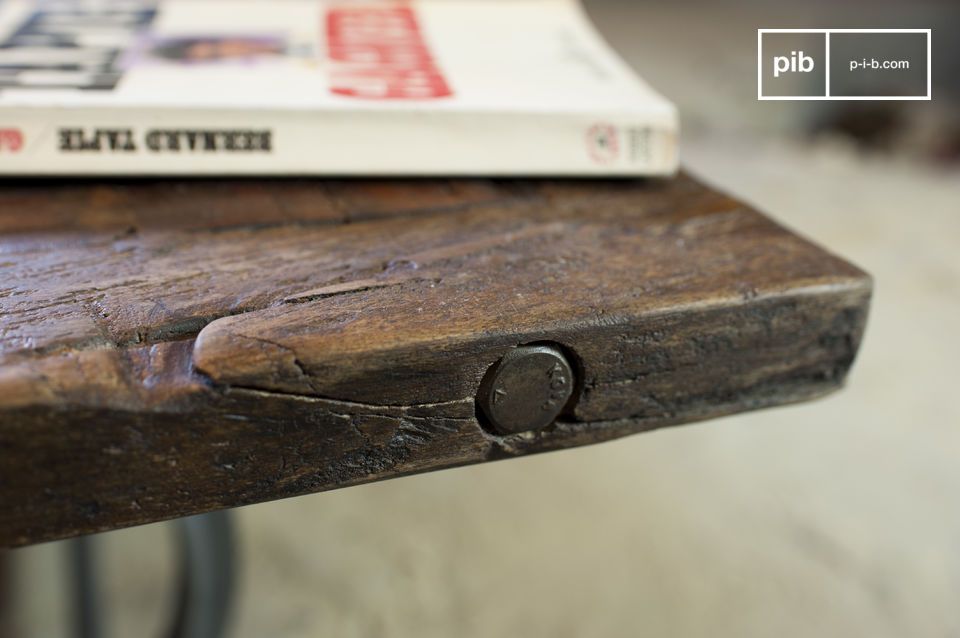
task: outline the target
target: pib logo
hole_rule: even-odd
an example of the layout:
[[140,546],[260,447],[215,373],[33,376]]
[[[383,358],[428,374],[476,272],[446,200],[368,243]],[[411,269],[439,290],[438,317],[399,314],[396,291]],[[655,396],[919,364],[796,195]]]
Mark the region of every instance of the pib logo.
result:
[[786,72],[796,72],[809,73],[813,71],[815,67],[814,59],[810,56],[806,55],[801,51],[791,51],[789,56],[773,56],[773,74],[775,78]]
[[0,152],[16,152],[20,151],[23,145],[23,134],[19,129],[13,128],[0,128]]
[[758,99],[776,98],[787,99],[821,96],[825,94],[827,74],[826,55],[827,42],[825,33],[817,31],[809,32],[803,31],[759,29],[758,34]]

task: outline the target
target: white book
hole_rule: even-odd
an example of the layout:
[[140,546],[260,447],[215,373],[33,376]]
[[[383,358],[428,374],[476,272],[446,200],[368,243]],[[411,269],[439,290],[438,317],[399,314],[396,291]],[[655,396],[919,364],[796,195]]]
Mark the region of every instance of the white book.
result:
[[576,0],[408,0],[382,1],[264,0],[1,0],[0,5],[0,175],[514,175],[631,176],[672,174],[677,168],[677,116],[674,106],[639,79],[597,34]]

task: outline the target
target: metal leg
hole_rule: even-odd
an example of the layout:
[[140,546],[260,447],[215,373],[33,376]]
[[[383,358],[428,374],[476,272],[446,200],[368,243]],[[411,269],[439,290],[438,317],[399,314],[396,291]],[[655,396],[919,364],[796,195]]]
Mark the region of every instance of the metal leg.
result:
[[83,536],[71,540],[68,547],[74,591],[74,622],[78,638],[103,638],[101,599],[96,567],[96,539],[91,536]]
[[170,638],[219,638],[224,635],[233,591],[235,541],[228,510],[176,520],[181,548],[181,570],[177,609],[173,627],[169,634]]
[[[179,554],[180,571],[177,585],[176,608],[172,625],[166,635],[170,638],[222,638],[225,634],[233,591],[235,542],[230,516],[227,510],[180,519],[174,522]],[[74,590],[76,635],[80,638],[105,638],[104,615],[97,576],[95,547],[98,541],[97,536],[84,536],[69,541],[71,568]]]

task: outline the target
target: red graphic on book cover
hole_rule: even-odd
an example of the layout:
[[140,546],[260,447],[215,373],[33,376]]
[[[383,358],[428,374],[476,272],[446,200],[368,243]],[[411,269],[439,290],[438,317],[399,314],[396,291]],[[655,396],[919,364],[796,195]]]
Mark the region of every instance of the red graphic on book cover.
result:
[[19,129],[13,128],[4,128],[0,130],[0,152],[17,152],[23,147],[23,134]]
[[595,124],[588,129],[586,138],[588,151],[591,157],[596,163],[603,164],[607,164],[613,161],[618,157],[620,148],[617,130],[615,126],[608,124]]
[[333,63],[331,74],[331,90],[334,94],[360,98],[388,100],[393,99],[434,99],[451,96],[453,92],[436,63],[422,33],[414,10],[404,3],[346,5],[332,8],[326,13],[326,30],[329,60]]

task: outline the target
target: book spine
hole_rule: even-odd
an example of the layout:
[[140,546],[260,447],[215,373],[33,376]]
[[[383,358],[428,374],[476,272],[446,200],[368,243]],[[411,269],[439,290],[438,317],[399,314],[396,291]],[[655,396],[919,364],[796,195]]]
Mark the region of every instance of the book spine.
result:
[[677,167],[676,125],[670,113],[639,117],[635,114],[500,112],[425,110],[293,110],[125,108],[8,107],[0,110],[0,175],[342,175],[500,175],[629,176],[673,174]]

